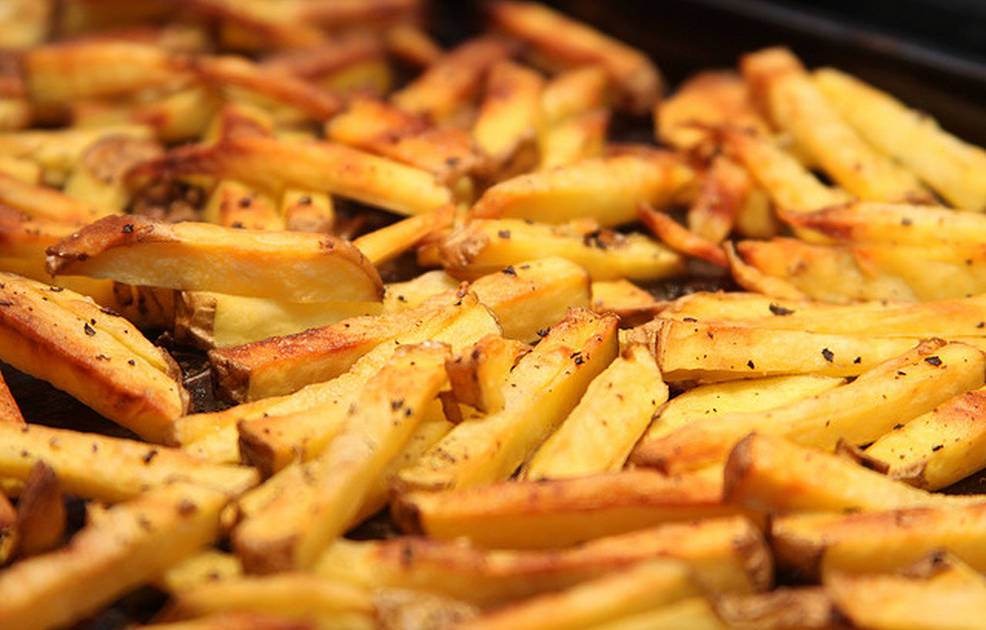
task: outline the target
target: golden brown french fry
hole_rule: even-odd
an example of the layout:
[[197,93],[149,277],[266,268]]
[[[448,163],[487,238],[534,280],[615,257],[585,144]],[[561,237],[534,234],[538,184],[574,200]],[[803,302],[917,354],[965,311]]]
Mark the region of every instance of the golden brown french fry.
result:
[[602,157],[610,116],[607,110],[597,109],[578,114],[550,126],[542,131],[538,139],[538,151],[540,156],[538,167],[541,170],[570,166],[584,160],[595,159]]
[[312,621],[300,621],[293,619],[254,613],[219,613],[213,615],[209,615],[186,621],[155,623],[149,625],[131,626],[132,630],[319,630],[317,623]]
[[504,40],[489,36],[471,39],[449,51],[433,63],[418,77],[408,85],[393,94],[390,99],[399,108],[412,114],[425,114],[437,121],[443,121],[461,114],[478,91],[489,68],[498,62],[510,56],[512,46]]
[[25,420],[2,374],[0,374],[0,423],[15,424],[24,424]]
[[931,411],[885,434],[866,449],[866,456],[886,464],[888,476],[931,491],[943,488],[964,478],[981,469],[984,456],[986,434],[981,410],[986,403],[986,391],[979,389],[956,397],[940,405]]
[[335,214],[332,199],[328,194],[312,191],[304,191],[296,189],[289,189],[284,192],[281,202],[281,213],[284,218],[286,229],[292,231],[323,233],[329,233],[335,223]]
[[620,317],[621,327],[630,327],[650,321],[665,308],[666,303],[658,301],[650,293],[626,280],[615,280],[611,281],[596,281],[591,284],[591,308],[598,313],[614,313]]
[[354,246],[332,236],[301,233],[249,231],[191,222],[168,224],[133,215],[107,217],[90,225],[48,250],[47,268],[51,274],[109,277],[124,283],[188,290],[220,291],[232,294],[300,302],[355,301],[377,301],[382,298],[382,283],[376,270]]
[[986,153],[981,148],[967,143],[941,129],[936,121],[927,115],[907,107],[889,95],[852,76],[832,68],[823,68],[813,72],[814,83],[832,105],[865,139],[879,150],[905,165],[957,208],[981,212],[986,206],[986,181],[981,174],[986,166]]
[[[162,96],[153,102],[137,105],[119,122],[130,122],[152,128],[156,137],[164,143],[174,143],[191,141],[200,137],[205,133],[216,112],[220,109],[221,100],[215,92],[204,86],[194,86]],[[105,121],[97,120],[92,121],[93,125],[103,125]],[[86,121],[76,119],[75,125],[85,125]]]
[[747,170],[726,156],[720,155],[713,159],[708,169],[701,175],[699,191],[687,214],[688,229],[697,235],[715,243],[721,243],[733,229],[744,206],[753,195],[753,183]]
[[537,60],[555,68],[564,69],[596,63],[606,69],[614,86],[618,89],[621,104],[635,114],[643,114],[649,111],[660,96],[663,85],[659,71],[643,53],[590,27],[539,3],[502,1],[491,6],[490,15],[496,27],[529,45],[536,54]]
[[772,580],[772,563],[768,549],[759,530],[743,517],[735,517],[672,524],[594,540],[578,546],[551,550],[482,550],[461,542],[441,541],[412,537],[362,543],[340,540],[327,550],[315,570],[324,576],[370,587],[388,586],[426,590],[489,608],[524,597],[565,588],[644,561],[665,558],[683,561],[691,568],[700,587],[714,593],[731,592],[750,592],[767,589]]
[[821,587],[781,587],[767,593],[743,594],[723,594],[714,601],[715,612],[729,628],[736,630],[833,630],[845,627],[844,619],[829,596]]
[[17,513],[7,497],[4,493],[0,492],[0,565],[6,565],[13,557],[17,550],[18,539],[17,520]]
[[405,346],[397,350],[393,358],[367,383],[352,405],[338,432],[324,451],[307,463],[287,467],[278,473],[283,487],[285,478],[294,481],[289,488],[242,521],[234,532],[234,546],[248,571],[261,572],[313,565],[324,548],[344,532],[358,512],[374,478],[398,455],[422,419],[424,409],[447,380],[444,364],[450,353],[445,344],[428,342],[415,346]]
[[405,23],[395,25],[386,32],[385,43],[388,51],[403,61],[422,67],[427,67],[441,58],[443,51],[439,44],[416,25]]
[[521,470],[520,478],[536,480],[578,476],[617,471],[623,468],[628,455],[649,424],[658,407],[668,399],[668,391],[653,355],[649,349],[640,344],[632,344],[590,383],[578,404],[558,428],[539,448]]
[[774,213],[771,201],[767,194],[760,187],[753,187],[749,192],[736,217],[736,229],[739,234],[751,238],[771,238],[781,233],[782,228]]
[[930,196],[913,174],[874,150],[839,114],[815,85],[797,58],[787,49],[771,48],[746,55],[741,61],[741,69],[747,80],[763,86],[766,105],[773,120],[779,127],[791,134],[796,144],[815,162],[846,190],[862,199],[884,201],[931,202]]
[[[51,247],[81,228],[83,224],[70,221],[31,218],[27,213],[4,206],[0,206],[0,256],[24,260],[26,264],[41,261],[47,248]],[[17,271],[8,268],[4,271]],[[45,274],[45,279],[50,277]]]
[[559,123],[565,119],[591,111],[602,110],[607,107],[609,99],[608,89],[609,79],[606,69],[598,65],[586,65],[558,73],[545,84],[541,99],[541,113],[544,124],[551,125]]
[[596,630],[673,630],[679,628],[688,628],[692,630],[724,630],[728,627],[717,617],[716,613],[704,597],[691,597],[652,611],[624,617],[595,627]]
[[550,628],[560,630],[579,630],[585,628],[593,628],[612,620],[653,610],[686,598],[702,594],[691,578],[687,565],[679,562],[661,560],[640,564],[572,587],[566,590],[539,596],[496,610],[460,625],[463,630],[544,630]]
[[379,266],[394,259],[409,250],[422,240],[433,234],[438,233],[452,226],[454,215],[454,206],[446,206],[430,212],[411,217],[359,237],[353,241],[353,245],[363,253],[372,264]]
[[578,219],[593,219],[605,227],[634,221],[637,217],[637,204],[644,202],[660,207],[670,202],[694,177],[693,171],[678,158],[667,152],[656,151],[643,155],[624,155],[580,162],[566,167],[520,175],[489,188],[471,209],[472,216],[483,218],[517,218],[556,224]]
[[497,413],[460,423],[414,465],[398,474],[398,482],[400,489],[449,489],[469,487],[508,478],[534,451],[545,438],[572,410],[591,380],[611,362],[617,353],[617,322],[614,316],[599,316],[574,307],[563,321],[554,326],[532,351],[522,358],[511,373],[504,391],[504,408]]
[[754,265],[747,264],[737,252],[733,242],[726,242],[723,247],[730,265],[731,275],[736,282],[745,289],[752,292],[760,293],[767,296],[790,300],[807,300],[808,296],[793,284],[782,278],[769,275],[763,272]]
[[832,450],[841,438],[855,446],[869,443],[891,430],[897,424],[915,418],[954,396],[981,387],[984,376],[983,352],[963,344],[932,340],[923,342],[911,351],[883,363],[864,373],[852,382],[765,412],[732,413],[685,425],[663,437],[638,443],[630,459],[639,465],[656,465],[670,473],[691,470],[723,460],[737,442],[752,431],[784,436],[802,445]]
[[133,166],[158,157],[164,152],[157,140],[136,137],[107,135],[87,147],[80,157],[80,161],[66,180],[64,186],[65,194],[99,210],[99,215],[123,213],[130,201],[130,193],[126,187],[125,176]]
[[535,71],[511,61],[501,61],[492,66],[487,78],[485,95],[471,132],[478,148],[486,155],[490,162],[486,167],[491,174],[496,174],[514,158],[523,159],[517,153],[530,152],[540,126],[540,102],[544,79]]
[[120,317],[106,312],[85,296],[4,273],[0,285],[0,336],[4,361],[22,371],[45,380],[74,396],[109,419],[131,429],[146,439],[160,442],[168,439],[172,422],[188,410],[188,394],[176,380],[180,373],[177,366],[167,353],[143,338],[137,329]]
[[9,208],[20,212],[34,219],[73,224],[91,221],[109,212],[64,194],[55,189],[44,186],[30,184],[6,174],[0,174],[0,202]]
[[504,392],[510,373],[519,359],[532,349],[527,344],[495,335],[486,335],[470,347],[465,348],[449,360],[446,366],[452,393],[459,403],[468,405],[484,413],[493,413],[502,409],[505,403]]
[[266,195],[261,195],[247,186],[234,180],[224,179],[217,183],[203,210],[203,221],[229,227],[257,230],[285,230],[285,219],[280,213],[272,198]]
[[176,594],[163,616],[170,620],[180,620],[218,613],[257,613],[274,615],[279,618],[318,622],[319,627],[353,630],[374,628],[372,594],[368,591],[346,583],[331,581],[311,574],[290,572],[272,576],[258,577],[241,577],[197,585],[194,589],[184,590]]
[[17,529],[18,553],[23,556],[35,555],[55,548],[61,544],[66,531],[66,514],[65,501],[57,475],[51,467],[40,460],[33,465],[17,504]]
[[425,272],[405,282],[391,283],[386,284],[383,305],[384,312],[399,312],[420,306],[427,299],[441,293],[459,288],[460,282],[450,276],[442,270],[435,270]]
[[85,528],[73,538],[71,545],[60,550],[25,560],[0,574],[0,624],[12,630],[28,629],[37,630],[60,627],[80,619],[106,605],[135,587],[151,579],[169,566],[192,554],[215,537],[219,528],[219,514],[229,498],[221,492],[182,483],[175,483],[150,492],[110,510],[105,521]]
[[652,471],[639,469],[576,478],[535,481],[509,481],[446,492],[417,492],[400,495],[392,505],[393,516],[404,531],[443,540],[467,539],[476,546],[495,549],[547,549],[579,544],[599,537],[616,535],[666,523],[732,516],[738,513],[737,508],[721,501],[721,473],[717,480],[704,475],[668,476]]
[[156,585],[166,592],[173,593],[188,591],[207,583],[238,578],[243,575],[243,567],[236,555],[215,549],[207,549],[196,554],[179,563],[172,566],[163,573],[156,581]]
[[968,499],[934,494],[892,480],[845,457],[798,446],[782,437],[753,433],[740,441],[731,452],[725,467],[723,497],[725,501],[768,512],[813,511],[882,510],[921,506],[941,506],[962,502]]
[[582,225],[570,224],[557,226],[514,219],[494,219],[490,220],[473,220],[449,234],[439,245],[440,261],[452,276],[466,278],[473,278],[502,269],[519,266],[523,262],[547,256],[563,258],[583,267],[594,280],[612,280],[622,278],[641,280],[657,279],[676,274],[680,270],[682,262],[678,255],[649,238],[639,234],[622,234],[606,230],[584,230]]
[[[41,460],[53,469],[64,491],[82,497],[114,502],[130,499],[145,491],[173,480],[195,484],[225,492],[232,497],[255,485],[259,479],[256,471],[242,466],[214,465],[197,459],[175,449],[130,440],[68,430],[51,428],[35,424],[21,425],[0,422],[0,476],[27,480],[34,464]],[[114,462],[114,466],[107,466],[104,462]]]
[[644,225],[662,242],[675,251],[682,254],[696,257],[722,267],[729,267],[729,262],[725,253],[716,243],[691,232],[666,214],[658,211],[649,205],[643,203],[638,206],[638,215]]

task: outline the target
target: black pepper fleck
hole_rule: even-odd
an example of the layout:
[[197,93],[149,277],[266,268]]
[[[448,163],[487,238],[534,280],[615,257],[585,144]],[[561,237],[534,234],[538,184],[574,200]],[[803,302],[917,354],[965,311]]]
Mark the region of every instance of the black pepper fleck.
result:
[[824,348],[821,352],[824,359],[828,362],[833,362],[834,358],[834,353],[830,350],[828,348]]

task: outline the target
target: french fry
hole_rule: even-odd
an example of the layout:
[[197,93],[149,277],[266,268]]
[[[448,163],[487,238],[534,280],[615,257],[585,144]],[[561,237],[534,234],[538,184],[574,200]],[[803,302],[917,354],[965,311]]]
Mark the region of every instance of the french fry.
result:
[[281,204],[281,212],[285,222],[285,229],[292,231],[323,233],[329,233],[335,223],[335,214],[332,200],[329,195],[312,191],[305,191],[294,189],[288,189],[283,194]]
[[796,57],[785,48],[771,48],[747,55],[741,61],[741,70],[749,82],[763,85],[766,105],[774,122],[791,135],[798,146],[838,183],[850,193],[864,200],[930,202],[930,196],[913,174],[871,148],[839,114],[815,85]]
[[446,366],[452,393],[459,403],[468,405],[484,413],[493,413],[502,409],[505,403],[504,392],[510,373],[519,359],[532,349],[527,344],[495,335],[487,335],[471,346],[451,357]]
[[491,67],[487,79],[485,96],[478,112],[476,121],[471,132],[477,146],[491,161],[487,168],[496,174],[527,148],[531,149],[541,124],[540,117],[540,102],[544,79],[535,71],[510,61],[501,61]]
[[214,549],[206,549],[167,569],[156,581],[157,586],[170,593],[182,592],[192,590],[203,584],[237,578],[242,576],[243,572],[242,564],[235,555]]
[[569,68],[596,63],[606,69],[613,84],[618,90],[620,103],[633,113],[642,114],[648,112],[661,95],[662,79],[658,70],[643,53],[598,31],[587,25],[576,21],[539,3],[504,1],[491,6],[490,15],[495,27],[531,46],[539,60],[554,68]]
[[766,589],[772,581],[772,565],[769,552],[759,530],[742,517],[671,524],[591,541],[579,546],[548,550],[482,550],[461,542],[441,541],[411,537],[361,543],[339,540],[324,553],[315,569],[321,575],[373,588],[387,586],[425,590],[449,596],[488,609],[523,597],[566,588],[642,562],[662,558],[682,561],[689,565],[699,586],[713,593],[732,592],[751,592]]
[[601,314],[612,313],[619,315],[622,327],[638,325],[652,320],[664,308],[666,304],[655,299],[650,293],[626,280],[614,280],[612,281],[596,281],[591,284],[591,306],[594,311]]
[[602,110],[607,107],[609,99],[609,79],[606,69],[598,65],[586,65],[561,72],[546,82],[541,97],[541,113],[544,124],[551,125],[559,123],[568,118],[589,112]]
[[17,424],[21,425],[25,423],[22,413],[11,393],[9,387],[0,373],[0,423],[13,424]]
[[106,312],[84,296],[38,283],[10,274],[1,274],[0,294],[5,305],[0,313],[0,337],[3,341],[3,360],[18,369],[45,380],[74,396],[109,419],[130,429],[147,439],[160,442],[167,439],[172,422],[187,411],[188,395],[176,379],[180,371],[168,354],[146,340],[126,320]]
[[534,450],[574,407],[591,380],[611,362],[617,353],[616,317],[597,316],[581,309],[572,309],[566,319],[554,326],[532,351],[522,358],[511,373],[504,391],[504,408],[498,412],[477,420],[470,420],[459,424],[412,467],[400,472],[397,485],[403,490],[463,488],[506,479],[533,454]]
[[318,622],[318,626],[356,630],[374,628],[372,593],[349,584],[329,580],[305,573],[285,573],[276,576],[254,577],[241,577],[199,585],[194,588],[177,593],[164,614],[165,619],[178,620],[220,613],[256,613],[273,615],[279,618]]
[[538,167],[541,170],[570,166],[584,160],[595,159],[602,157],[610,116],[607,110],[592,110],[569,118],[555,124],[542,131],[538,140],[538,151],[540,156]]
[[472,208],[471,215],[480,218],[517,218],[556,224],[578,219],[594,219],[605,228],[636,220],[638,203],[646,202],[659,207],[668,204],[694,176],[690,168],[669,153],[656,151],[647,155],[625,155],[585,161],[561,168],[519,175],[489,188]]
[[66,195],[78,199],[91,206],[99,209],[99,215],[108,214],[121,214],[125,209],[131,197],[123,179],[130,168],[145,161],[157,158],[164,152],[156,140],[126,136],[108,135],[88,146],[80,157],[80,162],[64,183],[64,191]]
[[911,351],[883,363],[864,373],[852,382],[795,402],[763,412],[732,413],[685,425],[663,437],[641,443],[631,455],[631,461],[639,465],[655,465],[670,473],[692,470],[723,460],[738,441],[752,431],[778,436],[785,436],[801,445],[830,450],[843,438],[851,445],[868,444],[890,430],[897,424],[919,416],[956,395],[981,387],[983,354],[978,350],[960,343],[945,344],[940,340],[924,341]]
[[240,180],[275,194],[287,188],[300,188],[339,195],[406,215],[428,212],[449,204],[452,199],[450,190],[439,184],[431,173],[334,142],[312,141],[300,143],[265,137],[236,137],[214,146],[193,146],[174,149],[159,160],[146,163],[132,170],[130,176],[135,181],[150,176],[209,175]]
[[73,538],[71,545],[60,550],[25,560],[0,574],[0,621],[10,630],[55,628],[76,621],[110,603],[133,588],[151,579],[170,565],[180,561],[213,539],[219,527],[219,513],[229,498],[218,491],[176,482],[111,509],[105,521],[85,528]]
[[355,301],[376,301],[382,298],[382,284],[376,271],[361,253],[348,243],[327,235],[239,230],[200,223],[167,224],[138,216],[104,217],[48,250],[47,269],[54,275],[83,275],[112,278],[125,283],[188,290],[220,291],[232,294],[300,302]]
[[342,320],[380,314],[382,306],[375,302],[320,302],[300,303],[199,291],[177,292],[173,323],[176,340],[189,343],[203,349],[230,348],[274,337],[298,333],[312,328],[332,325]]
[[5,565],[12,559],[17,549],[18,540],[17,519],[17,513],[7,497],[4,493],[0,493],[0,566]]
[[135,630],[318,630],[318,623],[253,613],[220,613],[209,615],[186,621],[158,623],[131,627]]
[[466,539],[476,546],[495,549],[547,549],[579,544],[599,537],[617,535],[666,523],[733,516],[738,509],[721,501],[721,481],[698,475],[668,477],[653,471],[639,469],[575,478],[534,481],[510,481],[445,492],[416,492],[400,495],[392,505],[392,515],[404,531],[442,540]]
[[285,221],[275,204],[273,199],[266,195],[262,196],[243,184],[234,180],[219,180],[203,210],[203,221],[228,227],[241,228],[252,230],[285,230]]
[[592,381],[576,407],[549,438],[542,444],[521,470],[520,477],[526,479],[545,479],[580,476],[604,472],[613,472],[622,469],[630,452],[650,423],[655,411],[668,399],[668,391],[651,351],[642,345],[635,344],[628,347],[601,373]]
[[691,232],[666,214],[659,212],[647,204],[640,204],[638,208],[638,215],[643,223],[657,238],[671,249],[684,255],[689,255],[722,267],[729,267],[729,262],[727,256],[715,243]]
[[560,630],[592,628],[617,618],[646,612],[701,593],[692,580],[686,565],[670,561],[655,561],[634,566],[597,579],[579,584],[563,591],[538,596],[497,610],[460,625],[462,629],[477,630],[520,629],[529,630],[555,629]]
[[[43,259],[46,248],[56,244],[82,227],[82,223],[66,222],[56,220],[32,218],[25,213],[0,205],[0,256],[24,260],[25,264],[34,263]],[[4,271],[17,271],[6,267]]]
[[780,223],[774,214],[772,203],[767,194],[760,187],[753,187],[749,192],[736,217],[736,229],[739,234],[752,238],[771,238],[781,233],[782,229]]
[[443,51],[439,44],[428,34],[415,25],[405,23],[396,25],[387,31],[385,38],[385,44],[388,51],[405,62],[425,68],[436,62],[441,58]]
[[625,617],[597,626],[597,630],[671,630],[679,628],[688,628],[694,630],[723,630],[727,627],[720,620],[706,599],[701,597],[692,597],[652,611]]
[[0,174],[0,202],[10,208],[18,211],[34,219],[73,224],[91,221],[105,213],[86,203],[70,196],[61,193],[54,189],[43,186],[33,185],[6,174]]
[[23,556],[35,555],[52,549],[60,545],[65,534],[66,526],[66,510],[63,496],[58,478],[52,468],[39,460],[32,468],[27,478],[23,491],[18,500],[17,513],[17,529],[18,553]]
[[720,243],[726,238],[736,224],[740,213],[753,195],[753,183],[747,171],[731,159],[721,155],[713,158],[710,166],[701,176],[699,191],[687,214],[687,224],[689,231],[714,243]]
[[[135,441],[36,425],[19,425],[0,422],[0,433],[3,437],[0,450],[0,475],[27,481],[34,463],[42,461],[53,469],[63,490],[82,497],[113,502],[131,499],[143,492],[174,480],[204,486],[234,496],[255,485],[258,480],[256,471],[245,467],[209,464],[171,448],[151,445]],[[99,464],[106,461],[116,462],[112,468]]]
[[379,266],[396,258],[413,247],[419,242],[429,236],[451,227],[453,222],[454,206],[447,206],[431,212],[411,217],[359,237],[353,241],[353,245],[363,253],[374,265]]
[[438,122],[459,116],[480,88],[483,79],[493,64],[510,57],[512,46],[504,40],[490,36],[470,40],[447,52],[433,63],[418,77],[408,85],[393,94],[390,100],[400,109],[413,114],[423,114]]
[[723,500],[754,509],[771,512],[810,511],[881,510],[921,506],[941,506],[960,502],[966,499],[934,494],[894,481],[847,458],[797,446],[779,437],[754,433],[741,440],[734,448],[727,461],[724,476]]
[[265,572],[292,567],[308,567],[314,564],[322,550],[343,533],[357,512],[375,477],[399,454],[421,420],[424,408],[446,381],[445,364],[449,351],[444,344],[427,343],[401,348],[381,371],[369,380],[351,407],[338,432],[324,451],[307,463],[288,467],[278,473],[281,478],[295,480],[291,491],[280,495],[241,522],[234,532],[234,546],[248,571]]
[[594,280],[612,280],[623,278],[634,280],[650,280],[674,275],[680,270],[682,262],[678,255],[649,238],[639,234],[622,235],[608,230],[585,230],[574,224],[556,226],[538,223],[531,223],[518,219],[495,219],[491,220],[473,220],[449,234],[439,245],[440,259],[449,273],[455,277],[474,278],[541,257],[561,257],[583,267]]
[[460,283],[442,270],[435,270],[426,272],[408,281],[386,284],[383,304],[384,312],[399,312],[419,306],[427,299],[440,293],[457,289]]
[[927,490],[938,490],[958,481],[981,469],[984,455],[984,431],[981,410],[986,401],[986,391],[981,389],[960,395],[940,405],[931,411],[882,436],[866,449],[866,456],[886,464],[888,476]]
[[986,153],[978,147],[964,142],[941,129],[935,120],[907,107],[889,95],[850,75],[831,68],[821,68],[812,74],[813,82],[838,112],[873,146],[913,171],[952,204],[961,209],[981,211],[986,207],[986,181],[981,174],[986,162]]
[[821,587],[804,587],[800,588],[782,587],[768,593],[746,594],[742,595],[726,594],[719,596],[714,603],[715,612],[729,628],[740,630],[805,630],[814,629],[827,630],[845,627],[844,620],[834,603]]

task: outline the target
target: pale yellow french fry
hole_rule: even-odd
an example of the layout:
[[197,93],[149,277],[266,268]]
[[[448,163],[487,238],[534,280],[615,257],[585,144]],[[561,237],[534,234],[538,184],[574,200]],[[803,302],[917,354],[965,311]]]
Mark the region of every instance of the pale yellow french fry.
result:
[[420,241],[431,235],[451,227],[453,222],[454,206],[446,206],[427,213],[408,218],[388,226],[361,236],[353,241],[353,245],[361,251],[374,265],[379,266],[394,259],[412,248]]
[[702,597],[693,597],[647,612],[624,617],[607,623],[594,626],[594,630],[674,630],[680,628],[688,628],[692,630],[725,630],[732,627],[724,624],[707,600]]
[[723,248],[729,262],[731,275],[736,282],[746,290],[767,296],[789,300],[808,300],[808,296],[792,283],[781,277],[772,276],[762,271],[758,267],[748,263],[737,253],[736,248],[732,242],[725,242]]
[[596,281],[591,284],[592,303],[591,308],[598,313],[614,313],[620,317],[622,327],[631,326],[651,321],[667,304],[657,300],[647,291],[626,280],[614,280],[610,281]]
[[745,81],[735,72],[709,71],[698,73],[681,84],[674,94],[658,103],[654,111],[656,136],[661,142],[682,150],[704,150],[705,145],[714,139],[714,131],[726,125],[734,126],[761,137],[767,137],[770,132],[768,123],[755,108]]
[[54,189],[44,186],[30,184],[10,175],[2,174],[0,178],[0,202],[9,207],[35,219],[67,223],[82,223],[94,220],[104,214],[108,214],[108,211],[97,206],[61,193]]
[[453,396],[459,403],[468,405],[483,413],[492,413],[504,408],[504,391],[510,374],[519,359],[531,349],[527,344],[495,335],[487,335],[469,347],[465,348],[450,359],[446,367]]
[[766,593],[744,594],[726,594],[717,598],[714,603],[715,615],[732,630],[781,630],[797,628],[801,630],[833,630],[844,626],[844,619],[832,600],[821,587],[780,587]]
[[330,232],[335,222],[334,206],[331,197],[324,193],[294,189],[289,189],[284,192],[281,202],[281,213],[284,218],[286,229],[293,231],[324,233]]
[[206,549],[169,568],[157,580],[157,585],[164,590],[171,593],[183,592],[192,590],[203,584],[237,578],[243,575],[242,564],[235,555],[215,549]]
[[486,85],[486,94],[478,112],[476,121],[472,129],[472,135],[478,147],[490,160],[488,167],[494,174],[509,163],[519,152],[532,147],[541,124],[540,117],[540,101],[544,79],[535,71],[510,61],[504,61],[496,64],[490,69]]
[[562,72],[550,79],[545,85],[541,97],[541,107],[543,122],[549,125],[558,123],[567,118],[591,111],[605,108],[609,100],[609,77],[604,67],[597,65],[586,65]]
[[203,221],[229,227],[257,230],[285,230],[285,220],[272,198],[266,195],[261,195],[240,182],[223,178],[216,185],[203,210]]
[[584,160],[595,159],[602,157],[610,116],[607,110],[592,110],[571,117],[552,125],[541,132],[538,142],[539,158],[538,168],[542,170],[570,166]]
[[132,195],[125,182],[125,177],[131,168],[146,161],[159,157],[163,152],[161,145],[155,140],[143,138],[110,135],[98,140],[87,147],[80,157],[80,161],[64,183],[64,193],[100,210],[99,214],[122,214],[130,202]]

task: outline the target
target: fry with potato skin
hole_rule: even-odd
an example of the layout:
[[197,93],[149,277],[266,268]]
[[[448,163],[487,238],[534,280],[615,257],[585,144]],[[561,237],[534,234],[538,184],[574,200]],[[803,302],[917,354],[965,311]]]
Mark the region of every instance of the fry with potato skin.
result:
[[362,254],[349,243],[328,235],[283,232],[275,233],[234,229],[200,223],[167,224],[136,215],[106,217],[48,249],[47,268],[50,273],[112,278],[125,283],[188,290],[210,290],[240,295],[271,298],[302,302],[327,301],[375,301],[382,298],[383,289],[378,272]]

